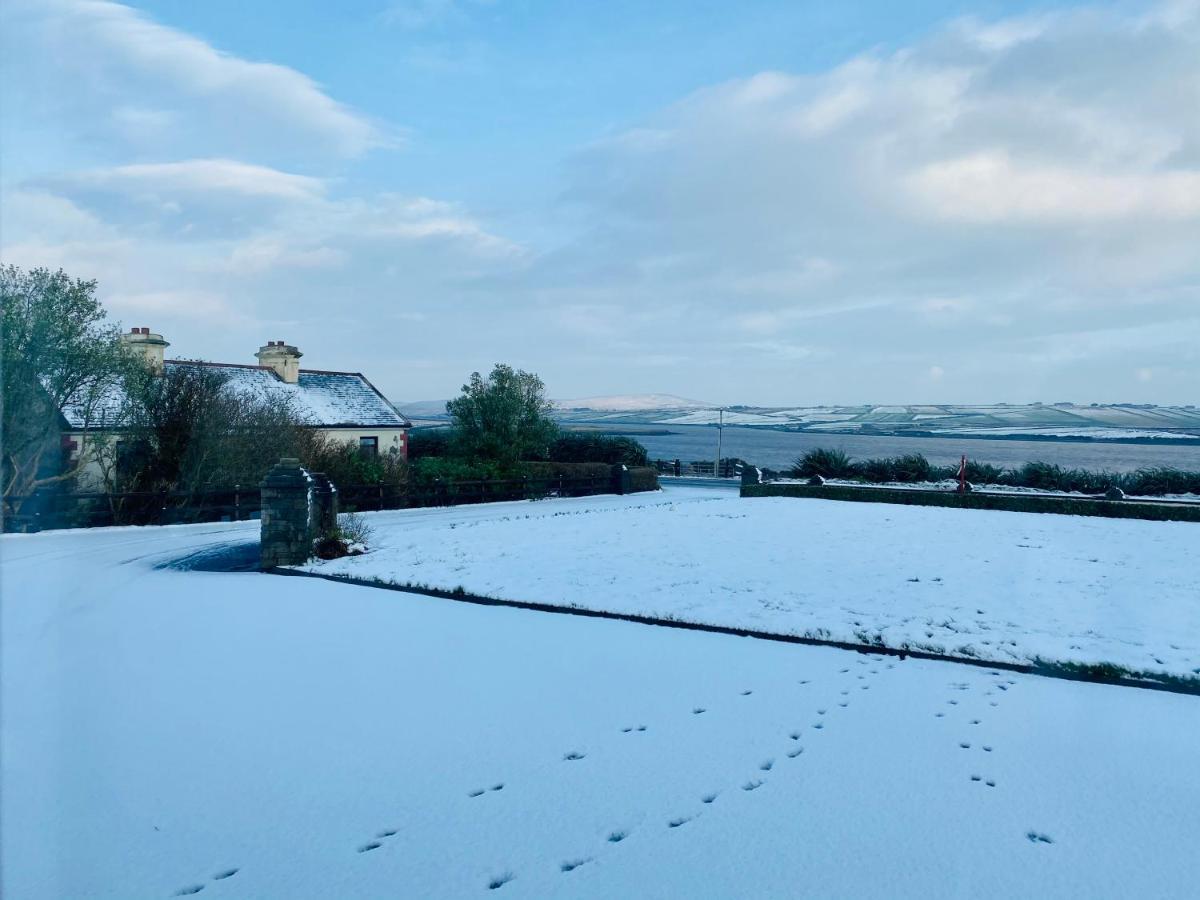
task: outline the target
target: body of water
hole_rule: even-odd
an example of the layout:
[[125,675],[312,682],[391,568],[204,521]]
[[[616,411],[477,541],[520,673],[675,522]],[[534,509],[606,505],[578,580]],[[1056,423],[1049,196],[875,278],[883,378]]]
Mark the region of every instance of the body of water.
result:
[[[760,466],[776,469],[788,468],[797,457],[814,448],[840,449],[855,459],[896,456],[908,453],[922,453],[935,465],[957,464],[963,452],[971,459],[1012,469],[1030,461],[1043,461],[1069,468],[1118,471],[1130,471],[1149,466],[1167,466],[1190,471],[1200,470],[1200,446],[1079,442],[1035,441],[822,434],[739,427],[725,427],[721,456],[739,458]],[[718,428],[707,426],[626,426],[619,430],[641,441],[653,459],[710,460],[716,456]],[[665,429],[673,432],[667,435],[648,433]]]

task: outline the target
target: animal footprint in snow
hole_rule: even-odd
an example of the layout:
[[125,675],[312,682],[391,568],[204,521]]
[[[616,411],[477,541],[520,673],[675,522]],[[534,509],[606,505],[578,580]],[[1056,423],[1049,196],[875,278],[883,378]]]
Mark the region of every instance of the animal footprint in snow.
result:
[[627,832],[623,831],[612,831],[607,837],[607,841],[613,843],[618,843],[624,840],[627,836]]
[[684,817],[668,820],[668,828],[676,828],[686,823],[691,820],[691,817]]
[[485,793],[485,789],[478,789],[468,792],[468,797],[473,798],[481,796]]
[[750,780],[742,786],[742,789],[747,792],[755,790],[762,786],[763,782],[759,780]]
[[981,724],[981,720],[977,719],[975,719],[970,721],[970,724],[976,726],[980,724]]
[[704,708],[696,707],[692,709],[692,714],[697,715],[704,713],[707,710]]
[[488,889],[493,890],[497,889],[515,878],[512,873],[505,873],[491,879],[488,884]]
[[565,873],[573,870],[591,861],[591,857],[582,859],[567,861],[560,864],[560,870]]
[[231,868],[218,873],[213,876],[214,880],[223,880],[229,878],[238,873],[239,869],[237,868]]
[[769,759],[761,763],[759,767],[761,771],[770,771],[773,766],[773,760]]
[[563,761],[576,761],[585,758],[586,754],[578,751],[571,751],[563,756]]
[[848,707],[848,703],[843,701],[838,703],[839,707],[845,708]]
[[993,780],[988,780],[985,782],[987,786],[991,787],[995,787],[997,783]]
[[397,831],[393,829],[385,829],[376,833],[376,838],[380,839],[384,838],[388,838],[396,835]]
[[1049,844],[1053,843],[1053,840],[1047,835],[1033,831],[1029,831],[1026,835],[1027,839],[1031,842],[1037,843],[1038,842]]
[[181,889],[176,892],[174,896],[184,896],[196,894],[204,889],[204,885],[193,885]]
[[706,804],[710,804],[714,802],[718,794],[712,793],[714,794],[708,794],[701,798],[702,802]]
[[371,841],[359,847],[357,852],[362,853],[368,852],[379,848],[383,845],[377,841]]
[[983,745],[982,748],[985,752],[992,752],[993,749],[991,745]]
[[971,745],[969,742],[960,742],[959,744],[960,748],[965,749],[969,749]]
[[970,778],[972,782],[979,782],[982,780],[982,776],[975,774],[971,774]]
[[803,753],[803,747],[797,747],[787,753],[788,758],[794,759]]
[[502,790],[504,787],[504,783],[497,783],[489,789],[494,792]]
[[748,696],[752,694],[754,692],[751,690],[745,690],[741,692],[741,696]]

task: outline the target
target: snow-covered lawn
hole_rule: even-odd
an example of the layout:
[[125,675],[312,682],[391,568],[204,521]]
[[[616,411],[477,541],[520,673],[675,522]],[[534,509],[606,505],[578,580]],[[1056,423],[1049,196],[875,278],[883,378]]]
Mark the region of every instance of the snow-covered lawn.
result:
[[[11,898],[163,898],[196,892],[203,898],[460,897],[522,897],[1010,896],[1191,897],[1200,878],[1200,767],[1200,700],[1194,697],[1059,681],[944,663],[876,658],[842,651],[461,603],[308,579],[178,570],[170,563],[248,545],[257,530],[251,524],[104,530],[0,538],[0,710],[3,714],[0,893]],[[600,598],[631,568],[649,577],[676,540],[671,515],[705,523],[693,557],[710,561],[678,581],[682,597],[711,575],[720,584],[726,551],[699,542],[773,505],[689,496],[671,509],[623,499],[397,514],[391,535],[459,549],[474,538],[493,561],[516,558],[544,572],[577,572],[594,548],[543,543],[559,525],[567,536],[592,520],[626,528],[647,545],[623,564],[616,559],[584,591]],[[804,535],[776,530],[760,539],[785,553]],[[523,533],[500,551],[489,535]]]
[[1190,676],[1200,671],[1200,525],[785,498],[742,499],[725,492],[677,488],[631,497],[376,514],[374,549],[364,556],[310,565],[311,570],[473,592],[507,599],[617,611],[774,632],[922,649],[996,661],[1047,660],[1115,664],[1137,671]]

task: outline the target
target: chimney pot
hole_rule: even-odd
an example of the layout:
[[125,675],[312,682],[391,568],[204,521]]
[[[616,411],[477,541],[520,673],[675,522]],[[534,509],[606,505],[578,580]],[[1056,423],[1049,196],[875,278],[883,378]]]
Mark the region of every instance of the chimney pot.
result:
[[256,355],[259,365],[267,367],[275,371],[279,378],[286,383],[297,384],[299,376],[299,361],[302,354],[297,348],[288,346],[284,340],[268,340],[265,345],[260,348]]

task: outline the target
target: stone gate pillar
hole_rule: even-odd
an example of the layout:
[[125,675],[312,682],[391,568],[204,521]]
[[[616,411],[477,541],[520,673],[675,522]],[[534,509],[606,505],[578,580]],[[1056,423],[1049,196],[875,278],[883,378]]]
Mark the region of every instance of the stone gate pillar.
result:
[[283,565],[296,565],[306,562],[312,555],[313,525],[313,480],[295,458],[281,458],[261,483],[261,524],[260,569],[266,569]]
[[311,472],[309,474],[313,482],[314,538],[330,532],[336,527],[339,509],[337,486],[323,473]]

